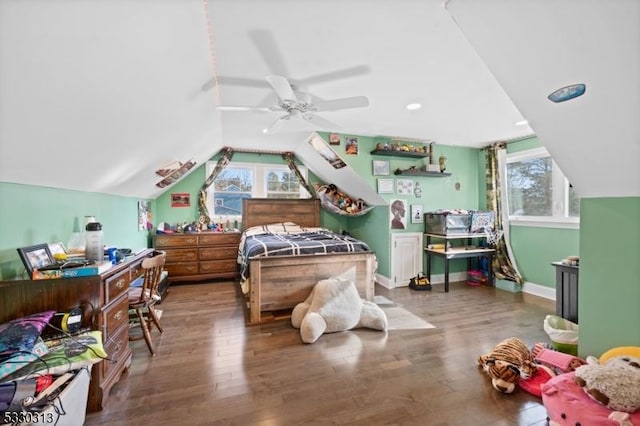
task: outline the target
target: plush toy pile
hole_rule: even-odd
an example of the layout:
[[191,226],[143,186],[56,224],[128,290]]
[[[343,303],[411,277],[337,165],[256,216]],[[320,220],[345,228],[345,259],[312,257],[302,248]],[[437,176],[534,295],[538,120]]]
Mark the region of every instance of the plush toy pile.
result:
[[556,376],[542,386],[542,399],[550,419],[549,424],[553,426],[564,425],[599,425],[640,426],[640,347],[622,347],[609,350],[599,358],[587,357],[588,364],[580,366],[573,372]]
[[355,328],[364,327],[383,331],[387,329],[388,323],[386,315],[382,309],[374,303],[361,299],[354,283],[341,278],[329,278],[318,282],[313,288],[310,294],[305,301],[296,305],[292,313],[291,322],[293,327],[300,329],[302,341],[306,343],[314,343],[322,334],[349,330]]

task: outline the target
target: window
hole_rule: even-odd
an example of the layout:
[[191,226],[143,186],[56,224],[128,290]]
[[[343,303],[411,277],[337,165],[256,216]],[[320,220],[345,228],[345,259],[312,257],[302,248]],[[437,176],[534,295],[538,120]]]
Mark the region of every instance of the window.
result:
[[539,148],[515,153],[507,154],[506,168],[508,208],[510,221],[519,222],[540,222],[544,226],[554,223],[568,223],[577,224],[579,217],[579,198],[560,169],[544,148]]
[[[270,164],[230,162],[220,173],[209,188],[209,211],[215,222],[218,218],[239,220],[242,213],[242,199],[247,198],[309,198],[310,194],[299,184],[296,176],[287,166]],[[207,177],[216,166],[216,162],[207,162]],[[307,171],[305,167],[299,166],[300,173],[307,179]]]

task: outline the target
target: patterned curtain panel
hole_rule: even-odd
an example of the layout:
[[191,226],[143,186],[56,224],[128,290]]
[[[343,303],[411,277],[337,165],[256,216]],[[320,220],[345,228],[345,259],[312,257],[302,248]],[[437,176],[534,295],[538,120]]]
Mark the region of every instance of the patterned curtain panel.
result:
[[496,231],[501,235],[496,244],[496,254],[493,259],[492,266],[495,276],[500,279],[512,281],[522,285],[524,281],[517,269],[511,250],[507,230],[504,226],[503,213],[503,199],[500,170],[502,169],[499,161],[500,157],[504,157],[506,153],[506,143],[497,143],[487,148],[487,162],[486,173],[487,195],[487,204],[488,208],[496,213],[495,217]]
[[296,176],[299,182],[309,193],[313,197],[315,197],[315,193],[312,187],[308,185],[306,181],[300,172],[295,163],[295,155],[291,152],[286,152],[281,155],[283,159],[289,168]]
[[219,174],[228,164],[231,160],[234,153],[233,149],[229,147],[225,147],[222,151],[222,155],[213,171],[206,180],[199,191],[199,197],[198,201],[199,211],[199,221],[200,225],[208,225],[211,220],[207,205],[207,201],[208,195],[207,190]]

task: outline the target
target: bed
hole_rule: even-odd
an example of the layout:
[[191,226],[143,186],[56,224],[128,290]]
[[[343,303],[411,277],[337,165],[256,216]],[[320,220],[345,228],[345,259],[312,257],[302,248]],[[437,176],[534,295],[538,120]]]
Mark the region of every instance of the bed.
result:
[[[277,319],[288,318],[293,307],[306,299],[312,288],[319,280],[333,276],[341,276],[351,280],[355,283],[362,298],[372,301],[374,296],[375,271],[377,266],[375,253],[366,247],[366,251],[352,251],[335,253],[305,254],[248,257],[248,268],[240,282],[240,288],[246,302],[247,312],[247,324],[254,325]],[[243,216],[242,220],[243,236],[252,228],[265,225],[290,222],[302,228],[319,228],[320,216],[320,204],[318,199],[274,199],[252,198],[243,200]],[[244,256],[240,252],[239,261]]]

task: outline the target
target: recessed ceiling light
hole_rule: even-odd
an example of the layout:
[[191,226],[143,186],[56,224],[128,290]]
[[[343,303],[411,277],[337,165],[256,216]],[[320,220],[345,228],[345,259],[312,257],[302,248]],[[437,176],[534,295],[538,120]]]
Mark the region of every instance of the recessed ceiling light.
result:
[[528,121],[526,120],[522,120],[514,123],[516,124],[514,125],[521,126],[528,125]]
[[421,108],[421,104],[419,103],[409,103],[411,104],[407,104],[406,107],[407,110],[417,110]]

